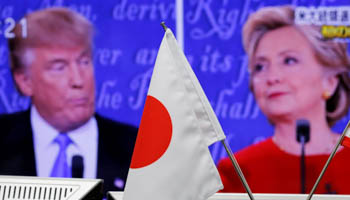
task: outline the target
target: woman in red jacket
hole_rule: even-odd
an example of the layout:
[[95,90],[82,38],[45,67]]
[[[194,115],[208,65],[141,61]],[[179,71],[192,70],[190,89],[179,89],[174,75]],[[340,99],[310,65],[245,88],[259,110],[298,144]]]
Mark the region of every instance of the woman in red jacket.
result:
[[[274,133],[271,138],[242,150],[235,155],[253,193],[300,193],[300,145],[296,140],[296,120],[301,119],[307,119],[310,123],[310,141],[305,145],[306,165],[306,192],[310,191],[330,154],[337,142],[340,135],[333,132],[330,127],[338,120],[345,116],[349,109],[350,97],[350,84],[349,80],[350,62],[348,57],[346,44],[330,39],[323,38],[320,26],[310,25],[296,25],[294,17],[294,8],[287,6],[279,7],[265,7],[250,16],[243,29],[243,45],[249,57],[250,85],[259,106],[274,127]],[[348,170],[350,166],[350,149],[340,147],[329,167],[318,188],[315,193],[333,193],[350,194],[350,174]],[[245,192],[228,158],[219,161],[218,167],[224,186],[223,192]]]

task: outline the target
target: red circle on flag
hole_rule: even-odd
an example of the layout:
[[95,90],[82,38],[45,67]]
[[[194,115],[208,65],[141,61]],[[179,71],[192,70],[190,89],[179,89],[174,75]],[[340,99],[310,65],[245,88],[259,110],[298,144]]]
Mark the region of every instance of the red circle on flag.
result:
[[158,100],[154,97],[150,96],[147,96],[143,113],[139,129],[131,163],[130,168],[141,168],[151,164],[156,161],[164,154],[168,147],[171,141],[172,133],[172,124],[170,116],[165,106]]

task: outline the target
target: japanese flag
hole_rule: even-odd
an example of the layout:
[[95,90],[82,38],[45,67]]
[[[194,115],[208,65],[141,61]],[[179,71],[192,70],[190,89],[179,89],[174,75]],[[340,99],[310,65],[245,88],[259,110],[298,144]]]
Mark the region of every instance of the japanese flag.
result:
[[167,29],[159,50],[153,73],[137,138],[124,193],[123,200],[205,200],[222,188],[221,180],[215,165],[211,157],[208,146],[217,141],[225,138],[223,131],[196,77],[182,51],[179,47],[170,29]]

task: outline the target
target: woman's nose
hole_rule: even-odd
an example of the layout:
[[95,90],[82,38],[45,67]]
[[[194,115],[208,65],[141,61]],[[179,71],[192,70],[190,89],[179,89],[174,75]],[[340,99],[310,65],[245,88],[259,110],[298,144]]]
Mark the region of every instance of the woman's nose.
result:
[[280,82],[282,78],[282,73],[279,67],[275,65],[274,66],[270,66],[269,71],[268,69],[266,80],[268,82],[266,83],[270,85],[275,84]]

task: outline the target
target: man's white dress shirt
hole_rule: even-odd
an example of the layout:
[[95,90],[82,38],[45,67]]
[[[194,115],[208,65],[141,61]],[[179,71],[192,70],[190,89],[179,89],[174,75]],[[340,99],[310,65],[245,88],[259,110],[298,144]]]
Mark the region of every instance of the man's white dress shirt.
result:
[[[53,141],[60,133],[46,121],[41,117],[34,105],[32,105],[31,110],[30,116],[33,132],[33,136],[35,156],[37,175],[41,177],[49,177],[55,161],[57,157],[59,150],[59,145]],[[97,162],[98,140],[98,132],[97,123],[95,117],[92,117],[89,121],[80,127],[72,131],[66,132],[72,141],[72,143],[68,146],[67,151],[67,161],[70,168],[71,166],[72,162],[72,157],[75,155],[79,155],[83,157],[84,163],[84,172],[83,174],[84,178],[96,178],[97,172]]]

